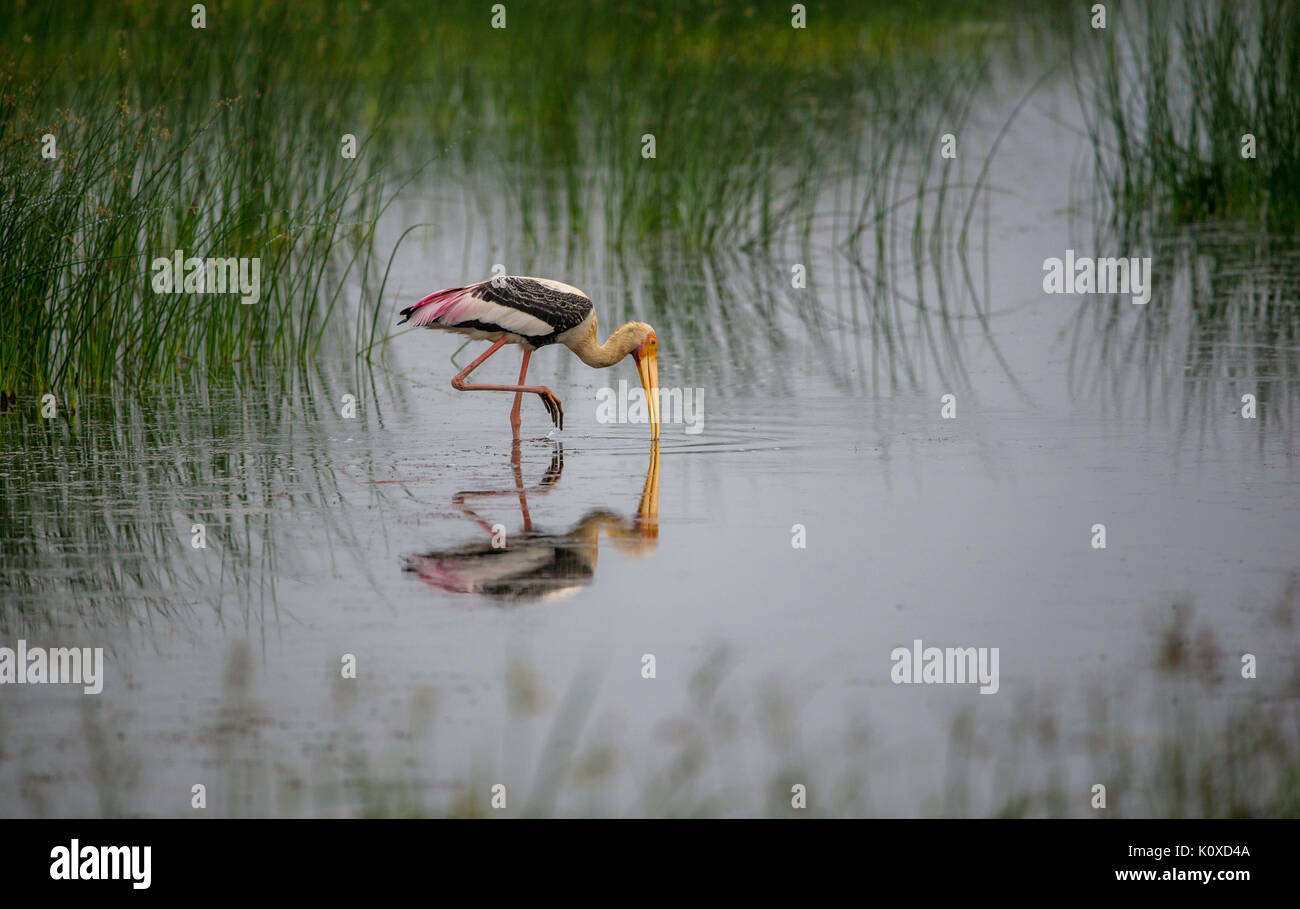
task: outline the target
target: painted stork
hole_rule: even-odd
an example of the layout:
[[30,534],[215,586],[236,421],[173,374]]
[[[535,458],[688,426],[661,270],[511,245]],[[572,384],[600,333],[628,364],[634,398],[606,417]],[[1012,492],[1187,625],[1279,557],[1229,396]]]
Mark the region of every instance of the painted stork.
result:
[[[524,385],[531,352],[541,347],[560,342],[592,368],[607,368],[632,354],[646,395],[653,441],[660,437],[656,333],[649,324],[630,321],[612,332],[603,345],[597,342],[597,318],[592,300],[581,290],[558,281],[524,276],[502,276],[466,286],[449,288],[432,293],[400,312],[401,323],[456,332],[474,339],[493,341],[492,346],[452,379],[452,387],[462,391],[492,390],[516,392],[510,419],[515,439],[519,439],[521,399],[524,393],[538,394],[557,428],[563,430],[563,407],[548,387]],[[470,373],[508,342],[523,347],[522,363],[517,385],[473,384],[466,381]]]

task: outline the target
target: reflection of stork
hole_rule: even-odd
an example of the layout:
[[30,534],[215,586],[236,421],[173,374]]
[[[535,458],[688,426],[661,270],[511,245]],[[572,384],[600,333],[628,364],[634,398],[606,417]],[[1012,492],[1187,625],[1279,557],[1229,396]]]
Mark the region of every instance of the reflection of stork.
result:
[[653,442],[642,495],[636,514],[631,519],[607,509],[591,510],[564,535],[534,532],[526,493],[543,494],[555,487],[563,468],[563,450],[557,445],[549,468],[536,487],[525,490],[517,445],[512,455],[515,489],[457,493],[452,502],[490,536],[493,527],[468,506],[468,499],[517,495],[523,520],[521,532],[505,539],[500,547],[484,542],[407,558],[405,567],[430,586],[447,592],[480,594],[504,603],[560,598],[577,592],[592,581],[597,564],[600,533],[604,531],[620,550],[639,555],[650,553],[657,546],[658,526],[659,451]]
[[[468,335],[471,339],[492,340],[492,346],[452,379],[452,386],[461,391],[492,390],[516,392],[510,420],[516,442],[519,438],[522,393],[538,394],[557,428],[563,429],[563,411],[560,401],[547,387],[524,385],[532,350],[559,342],[574,352],[584,363],[595,368],[608,368],[631,354],[634,359],[647,399],[653,440],[659,438],[660,426],[657,363],[657,337],[649,324],[629,321],[611,333],[603,345],[597,342],[597,321],[592,301],[579,289],[556,281],[528,277],[504,276],[466,286],[450,288],[428,295],[402,311],[403,322]],[[521,371],[516,385],[466,383],[467,376],[507,342],[523,346]]]

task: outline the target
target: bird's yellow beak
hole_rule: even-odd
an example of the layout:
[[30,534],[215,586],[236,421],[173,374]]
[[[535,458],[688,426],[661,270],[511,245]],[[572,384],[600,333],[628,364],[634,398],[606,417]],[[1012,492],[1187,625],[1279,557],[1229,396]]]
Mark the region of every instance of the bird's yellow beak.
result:
[[650,418],[652,440],[657,441],[660,436],[660,417],[659,386],[657,364],[657,338],[652,334],[634,354],[637,368],[646,397]]

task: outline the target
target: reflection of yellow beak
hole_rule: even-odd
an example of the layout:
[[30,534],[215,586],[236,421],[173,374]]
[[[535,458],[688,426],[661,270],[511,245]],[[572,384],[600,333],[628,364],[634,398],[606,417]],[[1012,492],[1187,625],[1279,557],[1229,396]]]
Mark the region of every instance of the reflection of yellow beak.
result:
[[642,496],[637,513],[641,523],[643,535],[649,537],[658,537],[659,469],[659,446],[657,441],[652,441],[650,460],[648,467]]
[[608,528],[611,540],[620,551],[634,555],[645,555],[655,550],[658,544],[659,527],[658,522],[659,487],[659,445],[657,441],[651,443],[650,459],[641,498],[634,521],[626,521],[603,512],[603,526]]
[[650,353],[645,356],[637,358],[636,365],[647,399],[650,417],[652,440],[658,440],[660,435],[660,406],[658,388],[657,353]]

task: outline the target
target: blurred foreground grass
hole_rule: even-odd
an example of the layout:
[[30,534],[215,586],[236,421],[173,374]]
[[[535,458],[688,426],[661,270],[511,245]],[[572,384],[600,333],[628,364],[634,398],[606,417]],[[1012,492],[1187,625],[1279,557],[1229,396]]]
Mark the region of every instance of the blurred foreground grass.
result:
[[[209,801],[204,813],[225,816],[510,817],[519,816],[703,816],[1294,817],[1300,815],[1300,673],[1290,659],[1300,641],[1300,576],[1292,574],[1277,595],[1243,611],[1258,647],[1258,679],[1241,678],[1240,654],[1226,651],[1183,600],[1150,614],[1148,644],[1137,649],[1138,661],[1109,676],[1071,683],[1067,692],[1024,691],[955,711],[946,731],[908,727],[905,738],[884,743],[870,722],[845,714],[836,733],[811,735],[802,721],[798,693],[774,677],[752,689],[733,680],[741,657],[722,645],[709,649],[690,678],[680,710],[632,737],[616,703],[597,706],[600,684],[591,670],[579,670],[563,692],[548,691],[528,665],[512,664],[497,688],[508,709],[504,728],[479,728],[479,755],[467,772],[452,769],[442,750],[456,743],[456,733],[439,725],[438,692],[424,687],[398,695],[408,714],[394,738],[379,742],[366,736],[375,697],[391,700],[391,692],[327,672],[323,738],[286,748],[274,732],[282,722],[259,696],[254,656],[241,645],[231,652],[220,710],[181,740],[185,777],[206,780]],[[83,699],[84,754],[90,778],[72,781],[32,765],[7,803],[9,814],[62,815],[93,790],[98,811],[111,816],[191,814],[181,792],[168,808],[144,801],[140,786],[161,754],[145,754],[114,730],[94,699]],[[793,785],[806,786],[807,809],[791,807]],[[491,805],[496,784],[507,787],[504,810]],[[1106,786],[1106,807],[1092,806],[1096,783]],[[885,685],[884,696],[916,696]]]

